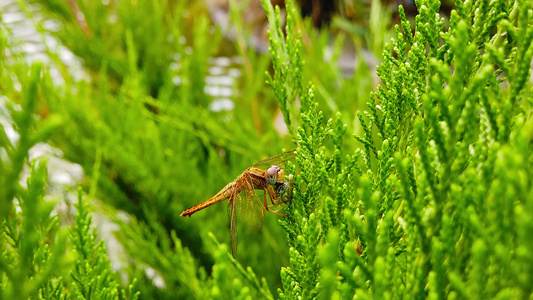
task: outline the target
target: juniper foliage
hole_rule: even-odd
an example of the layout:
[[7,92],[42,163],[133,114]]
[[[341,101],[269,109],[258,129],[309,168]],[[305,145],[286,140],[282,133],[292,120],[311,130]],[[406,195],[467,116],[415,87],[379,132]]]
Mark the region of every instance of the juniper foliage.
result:
[[[70,5],[61,1],[42,1],[43,13],[63,25],[53,34],[83,59],[93,81],[76,80],[61,66],[65,86],[55,87],[45,66],[27,67],[13,50],[9,59],[1,49],[1,92],[11,108],[8,113],[20,138],[13,144],[0,129],[0,210],[2,225],[0,268],[1,298],[137,298],[139,289],[146,298],[282,299],[497,298],[531,298],[533,231],[532,152],[533,127],[530,67],[533,54],[533,11],[530,0],[457,1],[448,21],[439,16],[439,0],[418,0],[418,14],[413,23],[399,7],[401,23],[395,27],[393,41],[383,46],[384,34],[371,40],[373,52],[383,48],[382,62],[377,71],[381,81],[372,94],[371,72],[362,62],[351,78],[345,78],[337,64],[343,44],[342,37],[329,49],[327,33],[311,31],[307,22],[299,18],[293,1],[286,1],[287,19],[267,1],[262,1],[270,23],[270,48],[273,70],[262,83],[268,60],[250,52],[245,43],[248,33],[238,27],[238,52],[243,56],[244,92],[233,99],[237,105],[232,113],[211,112],[205,87],[209,58],[220,41],[220,32],[211,30],[205,14],[199,13],[193,20],[186,15],[198,8],[183,1],[105,3],[101,1],[77,1],[87,27],[78,18]],[[184,208],[209,197],[270,149],[286,148],[290,137],[297,145],[297,156],[286,171],[295,175],[294,198],[281,220],[267,214],[262,234],[239,233],[245,249],[235,261],[228,252],[225,208],[199,213],[189,220],[177,217]],[[80,191],[75,226],[66,227],[53,211],[53,204],[46,200],[46,162],[29,162],[27,152],[35,143],[46,140],[65,151],[65,157],[82,165],[89,178],[82,185],[93,196],[103,199],[99,206],[121,227],[117,234],[129,266],[120,271],[135,279],[124,285],[110,267],[105,248],[91,228],[90,209]],[[271,125],[277,105],[289,130],[289,139],[281,138]],[[18,183],[25,165],[31,166],[26,187]],[[10,33],[0,27],[1,47],[7,47]],[[372,32],[381,31],[376,17],[380,8],[375,8]],[[62,64],[51,48],[46,50],[56,65]],[[313,47],[303,42],[306,38],[317,41]],[[240,25],[235,7],[232,22]],[[45,26],[36,21],[43,34]]]
[[[346,132],[341,117],[325,122],[317,109],[313,85],[301,97],[301,123],[298,129],[298,165],[301,171],[295,182],[294,200],[288,218],[280,222],[286,231],[290,247],[291,266],[282,268],[283,289],[278,290],[281,299],[348,299],[356,296],[368,299],[531,298],[532,257],[530,251],[533,208],[530,170],[533,157],[531,150],[531,69],[533,25],[533,12],[530,1],[456,1],[457,10],[452,11],[448,26],[439,13],[440,1],[416,1],[419,12],[413,29],[400,5],[401,24],[395,27],[396,36],[384,49],[378,72],[382,83],[372,95],[365,112],[357,113],[361,130],[353,135],[361,146],[352,153],[344,153],[343,142]],[[271,34],[271,46],[276,78],[284,79],[271,82],[275,91],[302,85],[299,74],[286,76],[287,70],[299,70],[300,56],[290,54],[279,63],[280,48],[295,54],[299,41],[290,41],[293,29],[287,20],[287,37]],[[278,16],[264,0],[269,17],[277,22]],[[323,145],[325,136],[331,136],[333,149]],[[283,109],[287,97],[282,93],[276,93]],[[284,110],[285,119],[296,118],[289,110]]]
[[[0,186],[1,217],[0,228],[0,294],[2,299],[138,299],[135,280],[129,285],[127,292],[119,287],[116,276],[107,258],[106,248],[102,241],[98,242],[96,232],[90,229],[91,219],[81,191],[79,193],[75,226],[67,226],[66,221],[60,218],[61,214],[54,210],[56,202],[46,198],[48,172],[46,159],[29,159],[29,149],[46,139],[61,125],[61,118],[53,117],[42,120],[35,117],[41,97],[49,95],[44,83],[50,74],[39,62],[28,67],[24,62],[16,60],[7,62],[2,56],[2,76],[6,84],[2,86],[3,101],[9,111],[1,128],[0,145]],[[6,128],[13,128],[9,139]],[[19,91],[14,83],[19,83],[23,88]],[[6,33],[5,28],[1,27],[2,33]],[[20,103],[16,103],[16,99],[21,99]]]

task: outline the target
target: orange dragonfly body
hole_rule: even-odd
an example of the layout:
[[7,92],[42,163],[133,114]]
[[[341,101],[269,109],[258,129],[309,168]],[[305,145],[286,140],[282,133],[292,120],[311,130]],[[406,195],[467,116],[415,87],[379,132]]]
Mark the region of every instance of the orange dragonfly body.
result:
[[[289,175],[287,180],[282,164],[286,161],[295,157],[294,149],[264,160],[247,169],[234,181],[229,183],[211,198],[182,212],[180,216],[190,216],[196,212],[217,203],[228,200],[228,215],[230,219],[230,227],[231,247],[234,258],[237,251],[237,242],[236,219],[243,220],[245,226],[255,231],[259,231],[262,227],[264,215],[264,210],[283,216],[283,215],[269,208],[267,200],[267,195],[272,205],[278,205],[290,201],[292,197],[292,175]],[[263,201],[259,200],[256,191],[263,190]],[[262,166],[269,166],[266,170]]]

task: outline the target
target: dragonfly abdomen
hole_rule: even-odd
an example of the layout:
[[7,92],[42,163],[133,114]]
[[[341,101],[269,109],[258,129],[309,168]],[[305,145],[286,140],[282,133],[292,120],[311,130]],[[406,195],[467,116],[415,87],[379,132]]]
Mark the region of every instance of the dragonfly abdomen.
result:
[[219,202],[221,202],[230,198],[234,191],[235,186],[235,182],[228,183],[225,187],[212,197],[207,200],[196,205],[186,210],[180,214],[181,217],[188,216],[189,216],[193,214],[198,211],[210,206]]

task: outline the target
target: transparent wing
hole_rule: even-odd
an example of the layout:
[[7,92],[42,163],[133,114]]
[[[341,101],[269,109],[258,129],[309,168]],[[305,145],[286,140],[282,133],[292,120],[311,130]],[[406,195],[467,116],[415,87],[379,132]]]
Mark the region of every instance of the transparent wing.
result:
[[258,197],[253,187],[251,176],[245,173],[239,182],[242,186],[240,194],[236,199],[235,208],[238,222],[244,225],[244,227],[253,232],[257,232],[262,229],[264,216],[263,203]]
[[290,150],[276,155],[269,158],[263,160],[255,164],[254,167],[261,167],[263,166],[268,167],[272,165],[277,165],[281,167],[283,166],[283,163],[294,158],[296,155],[296,151],[295,153],[296,148]]
[[230,199],[228,203],[227,209],[228,215],[230,222],[230,240],[231,250],[233,258],[235,258],[237,254],[237,246],[238,242],[237,238],[236,221],[236,212],[235,207],[236,199],[234,198],[240,198],[239,194],[235,193]]
[[259,199],[254,190],[250,175],[244,174],[236,180],[236,185],[233,193],[229,200],[227,208],[228,216],[230,220],[230,241],[232,254],[235,259],[237,252],[238,241],[237,232],[237,222],[249,230],[256,232],[260,231],[263,225],[264,215],[263,204]]

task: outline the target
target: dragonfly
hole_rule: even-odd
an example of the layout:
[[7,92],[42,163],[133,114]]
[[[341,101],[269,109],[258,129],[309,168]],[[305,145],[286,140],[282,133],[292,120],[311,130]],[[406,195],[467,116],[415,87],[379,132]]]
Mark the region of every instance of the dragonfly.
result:
[[[264,213],[265,210],[283,217],[284,215],[270,208],[267,200],[267,196],[273,206],[278,206],[282,204],[287,203],[292,199],[293,179],[293,175],[285,175],[285,171],[283,168],[285,162],[295,157],[295,149],[292,149],[261,161],[248,168],[233,181],[229,183],[213,196],[207,200],[187,209],[180,214],[181,217],[190,216],[195,213],[210,206],[223,201],[228,200],[227,211],[230,222],[230,239],[232,255],[235,259],[237,251],[237,218],[244,223],[244,226],[256,232],[260,231],[263,225]],[[261,190],[263,191],[263,200],[261,201],[255,192]]]

